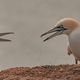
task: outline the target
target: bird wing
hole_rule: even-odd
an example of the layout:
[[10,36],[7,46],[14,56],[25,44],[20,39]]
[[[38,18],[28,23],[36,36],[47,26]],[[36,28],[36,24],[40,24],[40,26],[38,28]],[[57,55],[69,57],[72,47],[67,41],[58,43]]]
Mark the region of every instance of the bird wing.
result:
[[10,41],[12,40],[0,38],[0,41],[4,42],[8,41]]
[[2,36],[10,34],[15,34],[12,32],[6,32],[4,33],[0,33],[0,36]]

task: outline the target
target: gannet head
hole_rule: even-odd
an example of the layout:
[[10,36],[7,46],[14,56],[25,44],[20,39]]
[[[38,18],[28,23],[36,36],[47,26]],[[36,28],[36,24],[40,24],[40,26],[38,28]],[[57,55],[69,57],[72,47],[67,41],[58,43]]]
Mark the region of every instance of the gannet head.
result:
[[46,41],[52,38],[53,37],[63,34],[70,35],[71,32],[73,31],[80,25],[78,21],[72,18],[66,18],[62,19],[56,23],[55,28],[52,29],[47,32],[46,32],[40,36],[42,37],[47,34],[51,33],[55,33],[53,34],[44,40],[45,41]]

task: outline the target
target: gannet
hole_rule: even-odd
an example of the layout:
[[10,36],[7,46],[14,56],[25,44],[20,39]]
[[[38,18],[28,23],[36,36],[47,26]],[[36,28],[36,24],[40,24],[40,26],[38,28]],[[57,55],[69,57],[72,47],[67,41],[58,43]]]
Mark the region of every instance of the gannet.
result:
[[[6,32],[4,33],[0,33],[0,36],[4,36],[10,34],[15,34],[12,32]],[[0,41],[8,42],[12,40],[0,38]]]
[[80,22],[78,20],[71,18],[64,18],[60,20],[55,24],[55,27],[47,32],[46,32],[40,36],[42,37],[48,34],[53,33],[53,34],[44,40],[44,42],[52,38],[53,37],[63,34],[67,35],[68,37],[69,44],[68,47],[68,52],[69,56],[70,54],[74,54],[73,55],[75,59],[75,64],[78,64],[78,61],[80,61]]

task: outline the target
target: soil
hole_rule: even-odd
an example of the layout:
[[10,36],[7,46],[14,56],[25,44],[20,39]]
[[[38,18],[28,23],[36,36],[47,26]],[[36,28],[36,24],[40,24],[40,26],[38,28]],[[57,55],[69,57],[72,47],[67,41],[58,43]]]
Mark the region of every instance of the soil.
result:
[[0,80],[80,80],[80,65],[46,65],[42,66],[30,67],[20,67],[12,68],[5,70],[1,71],[0,74]]

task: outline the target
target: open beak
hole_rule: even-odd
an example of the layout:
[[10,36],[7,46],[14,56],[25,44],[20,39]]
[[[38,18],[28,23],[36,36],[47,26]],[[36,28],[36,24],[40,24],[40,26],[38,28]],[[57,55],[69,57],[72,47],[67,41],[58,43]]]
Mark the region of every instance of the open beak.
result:
[[[6,32],[4,33],[0,33],[0,36],[4,36],[10,34],[15,34],[12,32]],[[1,41],[7,42],[12,40],[0,38],[0,42]]]
[[60,35],[65,31],[63,30],[67,30],[63,27],[61,26],[57,26],[59,27],[56,27],[52,29],[47,32],[44,33],[40,36],[42,37],[46,35],[54,32],[55,33],[45,39],[44,42],[56,36]]

